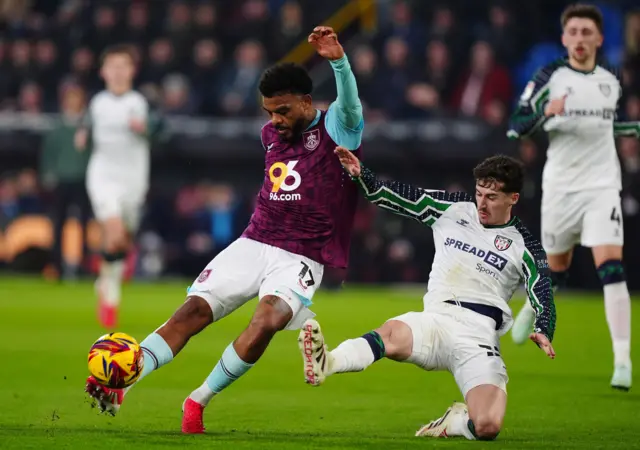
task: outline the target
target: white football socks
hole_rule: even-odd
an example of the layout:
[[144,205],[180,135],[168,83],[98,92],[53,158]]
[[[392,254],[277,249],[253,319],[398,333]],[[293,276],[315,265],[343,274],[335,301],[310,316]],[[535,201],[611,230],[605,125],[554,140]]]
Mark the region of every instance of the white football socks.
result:
[[330,373],[352,372],[356,372],[364,370],[374,362],[374,355],[370,345],[365,338],[360,337],[355,339],[350,339],[343,342],[340,345],[330,352],[334,359],[332,366],[330,368]]
[[192,392],[189,397],[193,400],[201,405],[206,407],[216,394],[216,393],[212,391],[206,380],[202,385]]
[[121,287],[124,273],[125,263],[124,259],[110,262],[103,260],[100,267],[99,281],[102,292],[104,302],[110,306],[119,306],[121,295]]
[[464,414],[456,414],[452,416],[450,424],[447,428],[447,434],[450,436],[462,436],[469,440],[475,440],[475,436],[474,436],[469,428],[468,421],[469,423],[469,417],[468,412]]
[[614,364],[627,366],[631,364],[630,353],[631,331],[631,302],[626,282],[623,281],[616,283],[604,285],[605,308],[606,316],[613,344],[614,358]]

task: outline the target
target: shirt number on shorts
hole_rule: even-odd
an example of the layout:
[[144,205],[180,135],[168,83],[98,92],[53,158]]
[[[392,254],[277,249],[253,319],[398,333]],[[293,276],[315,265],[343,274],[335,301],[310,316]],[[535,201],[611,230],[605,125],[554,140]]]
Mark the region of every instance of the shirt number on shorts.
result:
[[618,226],[622,225],[621,224],[621,217],[620,212],[618,212],[616,207],[613,207],[610,218],[613,221],[617,222]]
[[312,287],[315,283],[315,281],[310,268],[309,265],[304,262],[301,261],[302,266],[303,266],[299,274],[299,278],[302,284],[303,283],[307,287]]

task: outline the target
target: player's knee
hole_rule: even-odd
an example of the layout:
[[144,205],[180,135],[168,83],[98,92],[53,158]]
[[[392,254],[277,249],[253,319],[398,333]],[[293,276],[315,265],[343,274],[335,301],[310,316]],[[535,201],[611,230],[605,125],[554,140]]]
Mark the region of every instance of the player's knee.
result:
[[502,422],[500,417],[489,415],[491,414],[481,414],[473,420],[474,432],[475,435],[478,440],[495,440],[501,430]]
[[625,273],[623,264],[621,260],[617,259],[611,259],[604,262],[597,267],[598,276],[603,286],[609,285],[626,281]]
[[385,356],[390,359],[397,361],[405,361],[411,356],[413,344],[413,335],[409,326],[401,321],[392,320],[387,322],[375,331],[380,335],[384,344],[385,352]]
[[200,297],[194,296],[189,296],[184,304],[180,307],[163,327],[169,328],[191,336],[196,334],[208,325],[213,322],[213,314],[211,308],[207,302]]

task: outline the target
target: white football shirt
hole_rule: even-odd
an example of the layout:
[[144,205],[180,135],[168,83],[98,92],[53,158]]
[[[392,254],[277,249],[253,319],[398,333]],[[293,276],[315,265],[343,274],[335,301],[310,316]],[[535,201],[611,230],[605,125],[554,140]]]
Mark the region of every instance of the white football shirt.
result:
[[148,182],[150,169],[150,144],[148,138],[131,130],[130,125],[131,119],[137,119],[147,123],[149,114],[149,106],[144,96],[134,90],[121,95],[116,95],[108,91],[102,91],[94,96],[89,104],[87,118],[91,129],[92,153],[88,170],[88,176],[138,186],[146,186]]
[[[539,69],[521,95],[519,105],[511,119],[508,134],[510,138],[518,138],[532,133],[541,126],[548,133],[549,145],[543,175],[543,189],[555,192],[572,192],[605,188],[621,189],[621,172],[615,144],[615,135],[640,135],[640,122],[620,122],[617,109],[622,89],[615,69],[598,64],[592,72],[583,72],[573,69],[564,58]],[[547,118],[543,114],[548,101],[566,96],[564,114]]]
[[427,294],[424,299],[425,303],[455,300],[492,306],[500,309],[503,314],[503,324],[499,332],[505,334],[513,322],[509,303],[515,291],[524,283],[529,300],[536,313],[535,329],[552,339],[555,327],[555,309],[546,255],[541,245],[522,224],[518,218],[514,218],[504,226],[496,227],[483,226],[479,220],[474,198],[464,193],[427,190],[400,182],[379,180],[373,172],[363,166],[361,176],[356,179],[368,200],[383,208],[414,219],[432,227],[436,251],[429,277]]

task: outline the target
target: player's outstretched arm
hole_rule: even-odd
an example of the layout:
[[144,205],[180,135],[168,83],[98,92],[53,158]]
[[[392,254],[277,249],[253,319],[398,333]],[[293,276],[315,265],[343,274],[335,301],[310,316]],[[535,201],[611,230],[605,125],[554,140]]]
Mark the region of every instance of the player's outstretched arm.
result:
[[335,151],[345,169],[361,189],[366,199],[380,207],[413,219],[430,226],[454,203],[463,201],[470,202],[475,199],[463,192],[450,193],[445,191],[428,190],[406,183],[389,180],[382,180],[371,170],[363,166],[357,157],[345,147],[337,147]]
[[525,288],[530,303],[536,314],[533,332],[530,337],[549,357],[554,358],[555,352],[551,344],[555,332],[556,318],[556,312],[546,253],[539,242],[534,239],[530,233],[526,231],[521,233],[525,241],[525,249],[522,256],[522,265],[525,281]]
[[359,98],[356,80],[347,57],[333,29],[329,27],[320,26],[315,28],[308,38],[309,42],[321,56],[329,61],[336,77],[337,98],[330,106],[327,112],[325,120],[326,129],[331,137],[338,145],[346,147],[354,151],[361,145],[362,132],[364,124],[363,115],[363,108]]
[[329,60],[334,72],[336,78],[337,96],[335,103],[337,119],[348,129],[357,129],[360,125],[363,118],[361,101],[358,96],[357,84],[347,57],[342,46],[338,40],[337,35],[331,27],[321,26],[315,28],[308,38],[309,43],[315,47],[317,52],[323,57]]
[[[553,64],[539,69],[534,75],[527,85],[521,96],[517,107],[510,119],[507,136],[512,139],[516,139],[530,135],[543,125],[546,120],[553,115],[558,114],[564,107],[564,99],[557,99],[554,104],[555,109],[545,110],[549,102],[549,83],[551,76],[557,67]],[[555,103],[562,103],[557,105]]]

